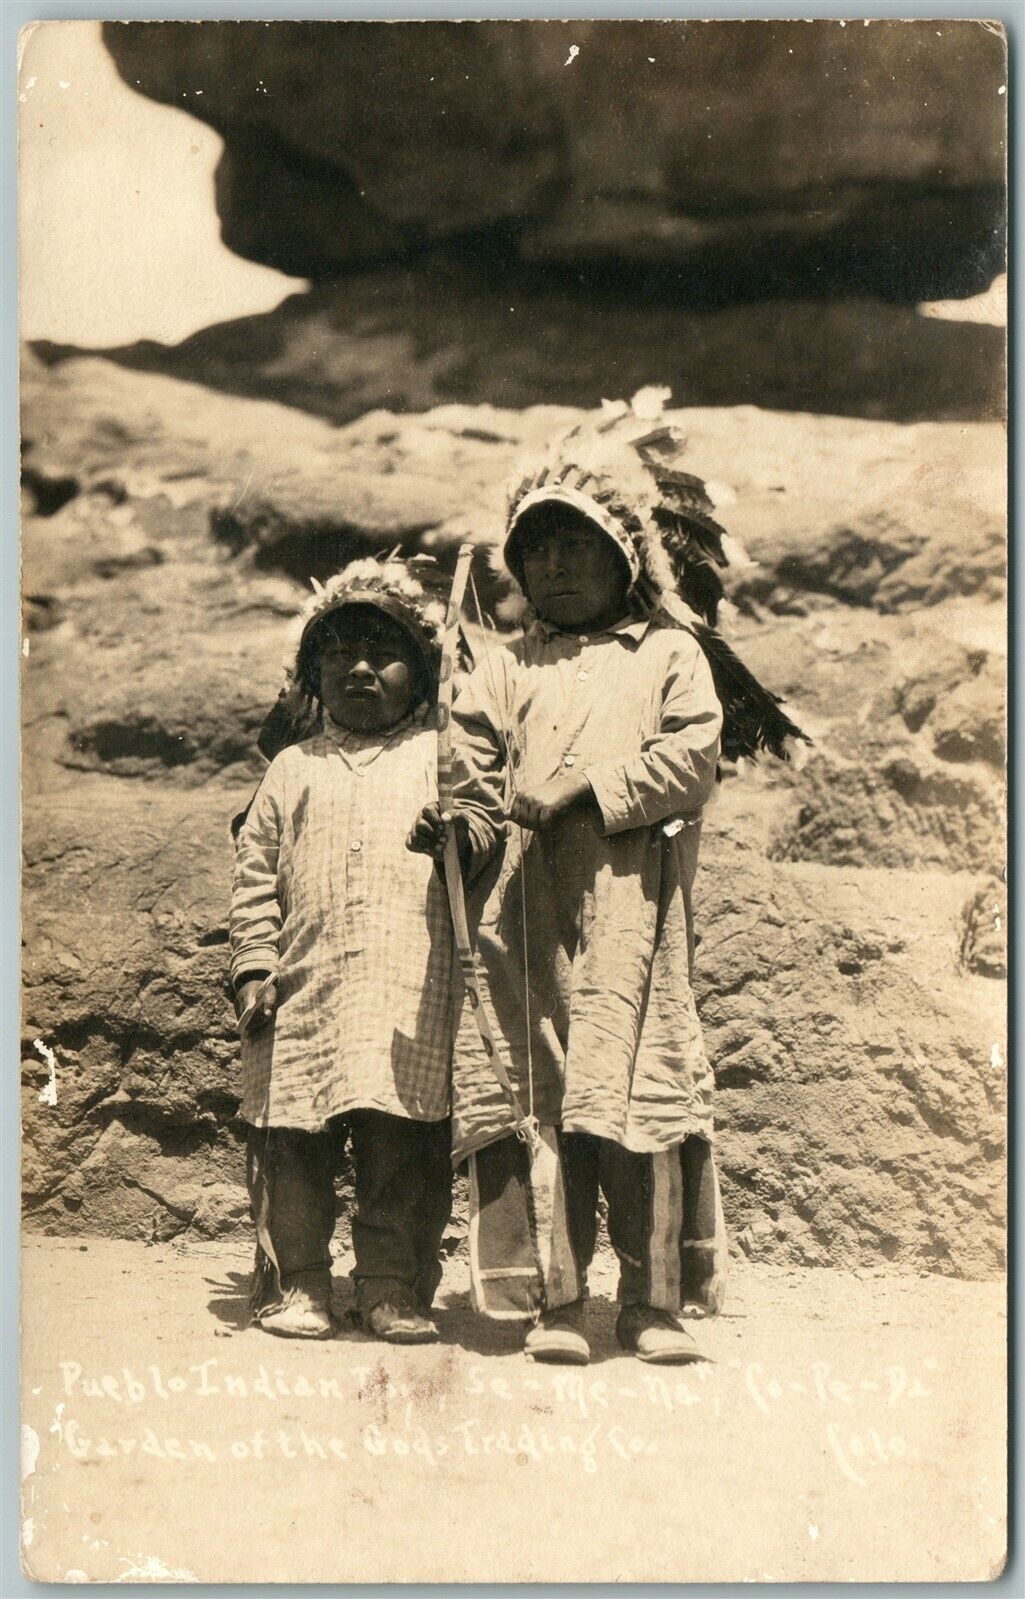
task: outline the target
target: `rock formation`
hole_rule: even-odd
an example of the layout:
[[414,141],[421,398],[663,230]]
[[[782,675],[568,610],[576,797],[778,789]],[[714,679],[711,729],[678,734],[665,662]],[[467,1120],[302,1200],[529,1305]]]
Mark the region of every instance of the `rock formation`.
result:
[[104,40],[127,84],[210,123],[225,139],[216,197],[226,243],[241,255],[311,278],[458,239],[493,248],[503,238],[519,260],[589,271],[616,263],[641,271],[660,264],[721,287],[730,299],[799,280],[819,294],[869,284],[891,298],[920,299],[979,292],[1001,267],[1006,63],[1005,39],[993,23],[947,21],[791,22],[335,23],[107,23]]
[[[733,639],[761,677],[785,695],[816,742],[803,766],[728,771],[708,816],[698,888],[698,999],[718,1080],[726,1210],[735,1236],[754,1257],[800,1263],[877,1264],[982,1276],[1000,1270],[1004,1219],[1003,909],[1004,435],[998,423],[898,425],[736,408],[684,412],[694,468],[709,480],[722,518],[758,564],[735,571]],[[81,357],[47,368],[25,356],[25,840],[24,1185],[31,1226],[134,1237],[211,1236],[245,1224],[235,1036],[225,985],[230,820],[260,776],[254,735],[277,690],[290,620],[308,578],[363,550],[399,545],[450,557],[462,536],[496,540],[504,481],[517,457],[574,414],[565,408],[438,404],[414,416],[375,409],[342,428],[300,410]],[[508,619],[510,604],[493,565],[490,592]]]

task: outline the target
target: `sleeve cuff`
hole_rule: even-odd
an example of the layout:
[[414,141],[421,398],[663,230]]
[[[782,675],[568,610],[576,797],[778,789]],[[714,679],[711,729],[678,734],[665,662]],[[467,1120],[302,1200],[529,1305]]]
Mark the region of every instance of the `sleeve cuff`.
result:
[[614,780],[614,773],[597,769],[587,769],[584,774],[593,793],[601,814],[605,833],[609,834],[636,824],[631,815],[621,788]]
[[504,829],[497,834],[492,828],[482,825],[471,813],[465,813],[469,830],[467,834],[471,853],[465,876],[467,883],[472,882],[485,868],[504,842],[505,836]]
[[272,977],[276,973],[278,965],[278,950],[276,946],[254,946],[239,952],[232,957],[230,971],[233,986],[237,984],[240,978],[248,973],[261,971]]

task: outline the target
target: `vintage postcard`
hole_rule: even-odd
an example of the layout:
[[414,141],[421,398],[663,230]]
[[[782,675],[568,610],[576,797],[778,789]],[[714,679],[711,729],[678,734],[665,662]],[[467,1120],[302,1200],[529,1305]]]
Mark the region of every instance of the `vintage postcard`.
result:
[[1000,1575],[1007,1551],[1005,754],[1007,639],[1006,219],[1007,41],[998,23],[930,21],[42,22],[24,29],[19,58],[23,505],[22,1563],[36,1581],[209,1583],[983,1581]]

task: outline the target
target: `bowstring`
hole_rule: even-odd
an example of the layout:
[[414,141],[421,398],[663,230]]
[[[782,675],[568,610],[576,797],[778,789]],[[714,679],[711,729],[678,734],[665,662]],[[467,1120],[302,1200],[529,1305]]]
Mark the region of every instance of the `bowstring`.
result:
[[[532,1017],[526,898],[526,850],[523,824],[517,823],[520,847],[521,875],[520,895],[521,903],[521,933],[524,974],[524,991],[528,1088],[528,1115],[534,1122],[534,1076],[532,1046]],[[469,574],[469,583],[478,622],[483,637],[487,672],[496,708],[500,703],[488,639],[488,628],[471,566]],[[514,735],[511,722],[502,730],[514,760],[509,763],[508,777],[511,796],[515,798],[517,793],[516,768],[523,758],[523,748]]]

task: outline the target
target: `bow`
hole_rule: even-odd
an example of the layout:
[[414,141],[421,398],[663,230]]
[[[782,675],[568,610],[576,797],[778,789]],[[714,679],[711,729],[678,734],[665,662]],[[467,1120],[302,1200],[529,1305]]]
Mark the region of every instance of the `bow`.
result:
[[[466,993],[484,1052],[512,1112],[516,1136],[534,1153],[539,1141],[537,1118],[525,1112],[511,1080],[509,1066],[497,1042],[481,994],[478,958],[471,941],[455,826],[447,826],[444,849],[444,872],[455,946]],[[471,570],[473,544],[468,542],[460,546],[449,598],[442,648],[437,706],[437,781],[439,808],[443,817],[452,816],[454,803],[454,778],[451,717],[455,661],[458,644],[460,615]]]

